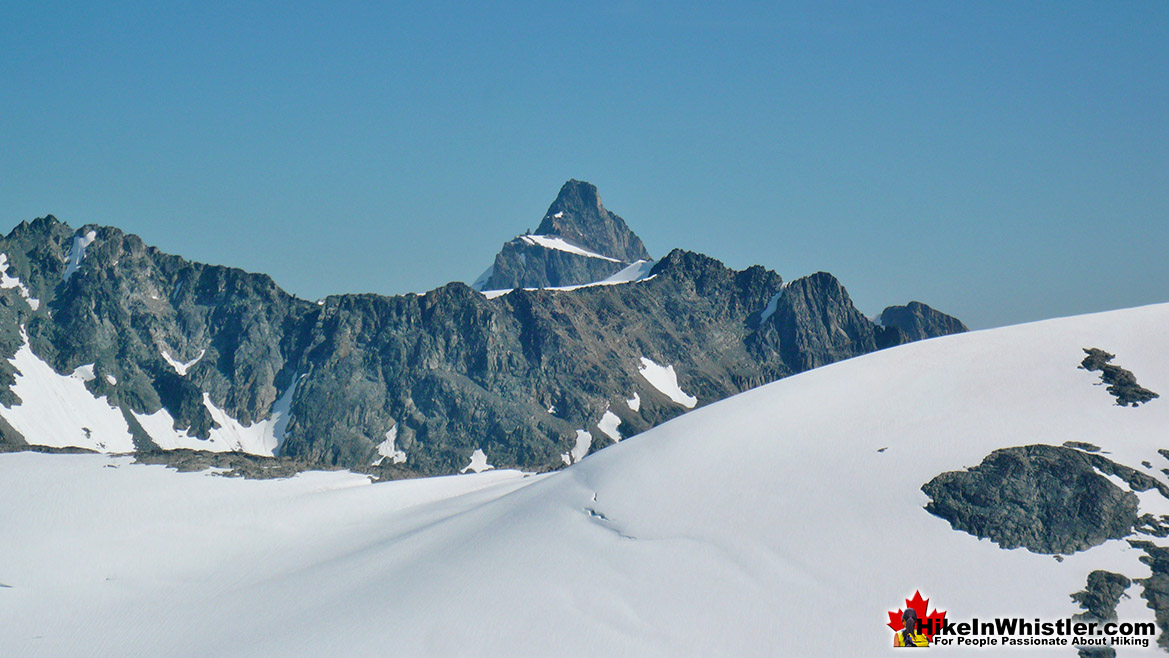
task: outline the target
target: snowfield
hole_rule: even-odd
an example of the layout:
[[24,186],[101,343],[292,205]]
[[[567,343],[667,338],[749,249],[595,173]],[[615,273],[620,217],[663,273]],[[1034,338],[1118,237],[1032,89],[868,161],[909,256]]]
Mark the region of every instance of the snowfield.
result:
[[[127,456],[0,454],[0,636],[6,656],[91,656],[872,656],[893,651],[887,615],[918,590],[954,621],[1002,616],[1059,620],[1079,611],[1068,595],[1083,589],[1088,572],[1105,568],[1137,579],[1151,573],[1125,541],[1115,540],[1061,560],[976,539],[926,512],[922,485],[941,472],[974,466],[997,447],[1076,440],[1097,444],[1113,460],[1167,482],[1158,448],[1169,444],[1169,304],[932,339],[833,364],[709,405],[605,449],[557,473],[530,477],[510,470],[379,484],[347,472],[309,473],[281,481],[246,481],[130,464]],[[1136,408],[1118,408],[1095,374],[1077,368],[1086,346],[1104,348],[1162,398]],[[1152,621],[1135,582],[1117,611],[1123,621]],[[1169,512],[1169,501],[1146,491],[1140,511]],[[1018,651],[1026,655],[1076,656],[1070,649]],[[1155,649],[1120,650],[1120,655],[1156,655]],[[999,655],[1002,650],[984,649],[966,655]],[[942,655],[964,655],[958,649],[937,647]]]

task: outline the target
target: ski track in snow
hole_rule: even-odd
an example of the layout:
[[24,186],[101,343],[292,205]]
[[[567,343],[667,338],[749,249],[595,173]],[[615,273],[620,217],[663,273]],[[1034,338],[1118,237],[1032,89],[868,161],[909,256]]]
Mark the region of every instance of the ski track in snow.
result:
[[[1168,304],[950,336],[901,346],[813,370],[703,407],[597,453],[561,472],[530,477],[504,471],[378,484],[348,472],[308,473],[287,480],[249,481],[128,464],[128,459],[88,455],[0,454],[0,573],[4,650],[20,656],[314,656],[334,654],[342,637],[346,655],[377,656],[388,644],[401,655],[872,656],[894,651],[886,614],[918,590],[954,621],[1000,617],[1063,619],[1080,611],[1068,596],[1083,589],[1089,571],[1103,569],[1142,579],[1151,572],[1123,539],[1057,560],[1021,549],[1003,550],[925,512],[921,485],[942,472],[973,466],[998,447],[1077,440],[1099,445],[1108,458],[1169,483],[1161,468],[1169,405],[1164,397],[1136,408],[1118,408],[1079,364],[1084,346],[1107,349],[1153,391],[1169,392]],[[1153,620],[1135,583],[1117,610],[1123,621]],[[949,655],[1076,655],[1075,651],[937,649]],[[1169,501],[1153,491],[1137,493],[1141,513],[1167,514]],[[808,632],[809,620],[829,620],[840,632]],[[1120,647],[1119,656],[1158,654]]]

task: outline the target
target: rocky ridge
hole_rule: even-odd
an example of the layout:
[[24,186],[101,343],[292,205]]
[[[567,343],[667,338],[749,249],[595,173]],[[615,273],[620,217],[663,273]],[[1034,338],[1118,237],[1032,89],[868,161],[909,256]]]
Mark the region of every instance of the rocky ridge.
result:
[[[457,473],[479,450],[485,458],[479,465],[540,471],[555,468],[688,411],[679,394],[706,404],[782,377],[912,339],[898,328],[877,325],[860,314],[837,279],[823,272],[785,284],[779,275],[758,265],[738,272],[705,255],[676,250],[655,264],[645,279],[621,285],[585,287],[571,292],[519,289],[492,299],[459,282],[419,295],[336,295],[314,303],[285,293],[266,275],[193,262],[160,251],[115,228],[88,225],[76,230],[50,216],[22,223],[1,240],[0,297],[0,443],[62,445],[17,430],[21,386],[15,358],[43,360],[50,377],[71,380],[118,411],[134,448],[156,460],[163,447],[273,455],[299,464],[361,468],[385,477]],[[579,183],[552,205],[567,216],[600,216],[602,205]],[[78,418],[74,445],[102,448],[89,440],[92,423]],[[644,246],[627,238],[625,257],[642,254]]]

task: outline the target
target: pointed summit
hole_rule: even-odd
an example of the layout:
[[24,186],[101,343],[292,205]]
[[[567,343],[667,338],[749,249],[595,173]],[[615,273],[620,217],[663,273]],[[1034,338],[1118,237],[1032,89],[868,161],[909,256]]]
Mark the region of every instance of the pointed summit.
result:
[[632,232],[621,217],[605,209],[595,186],[583,181],[570,180],[564,184],[534,233],[526,233],[504,244],[491,267],[471,285],[478,290],[508,290],[519,287],[539,288],[587,284],[603,280],[620,272],[635,262],[652,260],[640,238]]
[[640,239],[631,231],[621,217],[605,209],[595,186],[589,183],[573,179],[565,183],[537,229],[536,234],[559,236],[575,244],[605,256],[628,262],[651,258]]

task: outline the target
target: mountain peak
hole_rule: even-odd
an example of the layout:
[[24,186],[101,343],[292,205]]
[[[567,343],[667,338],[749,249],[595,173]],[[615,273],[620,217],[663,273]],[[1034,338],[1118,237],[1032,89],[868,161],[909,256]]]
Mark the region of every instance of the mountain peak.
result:
[[596,187],[588,182],[571,179],[564,184],[534,233],[530,231],[504,244],[491,267],[472,284],[477,290],[508,290],[518,287],[550,287],[586,284],[604,280],[639,260],[652,260],[640,238],[632,232],[621,217],[605,209]]
[[564,184],[536,230],[537,234],[559,236],[575,244],[600,254],[626,262],[651,259],[639,237],[632,232],[621,217],[605,209],[596,187],[588,182],[571,179]]

